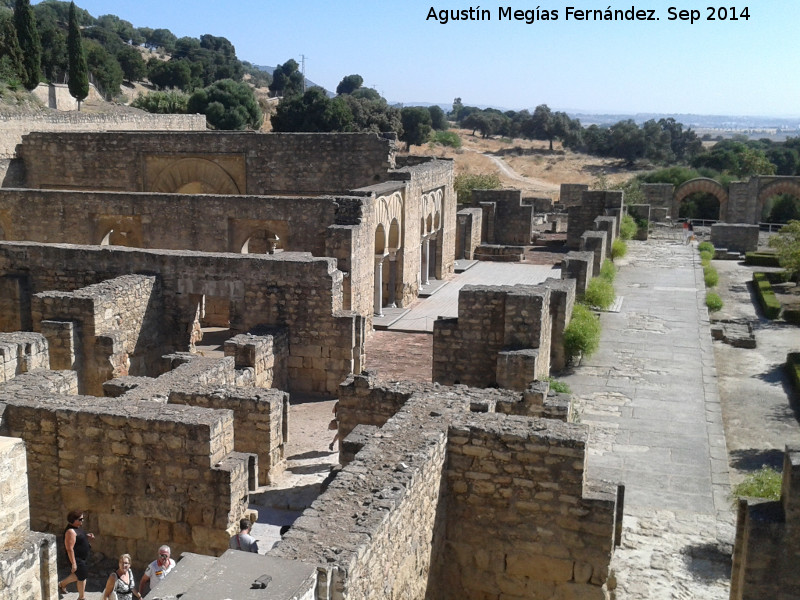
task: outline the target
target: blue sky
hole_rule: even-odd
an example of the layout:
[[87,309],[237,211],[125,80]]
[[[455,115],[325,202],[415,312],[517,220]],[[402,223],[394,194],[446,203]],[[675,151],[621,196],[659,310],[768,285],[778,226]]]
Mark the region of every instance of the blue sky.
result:
[[[722,0],[642,1],[625,0],[610,4],[611,10],[652,9],[660,20],[616,22],[566,19],[568,7],[605,10],[610,3],[590,0],[470,4],[459,2],[304,0],[281,2],[270,0],[114,0],[76,0],[76,4],[96,17],[110,12],[138,26],[165,27],[178,36],[198,37],[206,33],[230,39],[242,61],[271,66],[306,55],[306,77],[333,90],[344,75],[356,73],[390,101],[449,103],[457,96],[467,105],[489,105],[512,109],[531,108],[544,102],[554,109],[617,113],[651,112],[775,116],[800,116],[800,54],[797,50],[797,29],[800,24],[799,0],[761,0],[749,2],[749,19],[708,21],[708,4],[722,5]],[[489,11],[490,20],[438,22],[427,18],[430,11],[463,10],[473,7]],[[532,22],[499,20],[499,7],[523,10],[558,11],[558,20]],[[669,7],[699,12],[699,21],[669,20]],[[726,0],[728,17],[734,5],[738,17],[747,4]]]

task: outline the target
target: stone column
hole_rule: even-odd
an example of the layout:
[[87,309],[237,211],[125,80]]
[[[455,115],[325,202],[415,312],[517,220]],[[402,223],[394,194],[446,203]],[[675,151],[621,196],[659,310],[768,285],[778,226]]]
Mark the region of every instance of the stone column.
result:
[[429,268],[430,246],[430,239],[426,237],[422,243],[421,272],[422,276],[422,280],[421,285],[429,285]]
[[389,258],[390,264],[389,275],[388,298],[388,308],[396,308],[396,292],[395,288],[396,284],[397,253],[398,249],[389,249]]
[[374,316],[379,317],[383,317],[382,304],[382,275],[384,256],[383,254],[375,256],[374,287]]

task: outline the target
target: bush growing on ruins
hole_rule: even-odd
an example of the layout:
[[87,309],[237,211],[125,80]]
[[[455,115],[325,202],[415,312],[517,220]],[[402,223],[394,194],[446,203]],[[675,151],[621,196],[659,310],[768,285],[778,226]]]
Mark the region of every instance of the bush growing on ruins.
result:
[[713,252],[703,251],[700,254],[701,263],[704,267],[709,266],[711,261],[713,258]]
[[601,267],[600,272],[598,276],[603,279],[609,281],[607,282],[613,283],[617,273],[616,266],[609,259],[605,259]]
[[565,355],[572,360],[580,354],[586,357],[592,356],[599,346],[601,327],[599,318],[589,308],[582,304],[576,304],[573,309],[572,318],[564,333],[564,345]]
[[718,272],[712,265],[707,265],[703,267],[704,273],[704,279],[706,287],[714,287],[718,284],[719,278]]
[[746,476],[742,482],[734,486],[733,493],[734,502],[740,497],[759,498],[776,501],[780,499],[782,483],[782,473],[765,465],[757,471]]
[[631,216],[626,214],[623,217],[620,224],[620,238],[624,240],[629,240],[633,238],[636,234],[638,229],[635,219]]
[[792,273],[795,280],[800,281],[800,220],[793,220],[781,228],[777,235],[773,236],[768,242],[771,247],[775,248],[779,263],[783,268]]
[[559,381],[552,377],[546,377],[545,379],[550,385],[550,390],[551,390],[557,393],[571,393],[571,388],[565,382]]
[[606,310],[614,303],[616,296],[612,283],[607,279],[600,277],[595,277],[589,282],[584,296],[585,302],[591,306]]
[[454,182],[454,186],[457,196],[457,203],[470,203],[472,198],[472,190],[477,189],[498,189],[502,186],[499,177],[495,174],[479,174],[463,173],[456,176]]
[[719,311],[723,307],[723,303],[719,295],[713,292],[707,292],[706,297],[706,304],[709,311],[714,312]]
[[611,261],[624,257],[627,253],[627,244],[623,240],[618,238],[612,243],[611,256]]
[[703,252],[712,252],[712,257],[715,250],[714,245],[710,243],[712,242],[704,241],[698,244],[698,251],[702,253]]

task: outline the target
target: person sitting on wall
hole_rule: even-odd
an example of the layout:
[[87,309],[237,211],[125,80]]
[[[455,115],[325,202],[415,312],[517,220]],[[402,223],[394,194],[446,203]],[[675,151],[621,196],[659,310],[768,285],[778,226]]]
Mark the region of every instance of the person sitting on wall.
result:
[[229,548],[250,552],[258,553],[258,546],[257,541],[249,534],[252,526],[250,522],[247,518],[242,518],[240,521],[240,532],[230,538],[229,544]]
[[170,558],[171,551],[168,545],[162,545],[158,551],[158,558],[149,564],[141,580],[140,587],[140,593],[146,594],[146,586],[149,582],[150,590],[155,589],[158,585],[176,566],[176,562]]
[[131,563],[131,558],[129,554],[122,554],[119,558],[118,565],[118,569],[110,574],[103,593],[103,600],[110,600],[115,597],[118,600],[133,600],[133,597],[141,599],[141,594],[135,588],[135,581],[130,567]]
[[66,586],[73,581],[77,582],[78,600],[84,600],[85,594],[86,580],[88,576],[88,567],[87,563],[91,547],[89,542],[95,538],[94,533],[87,533],[83,530],[84,512],[79,510],[73,510],[68,513],[67,520],[68,524],[64,533],[64,540],[67,556],[71,566],[71,574],[58,584],[60,593],[66,593]]

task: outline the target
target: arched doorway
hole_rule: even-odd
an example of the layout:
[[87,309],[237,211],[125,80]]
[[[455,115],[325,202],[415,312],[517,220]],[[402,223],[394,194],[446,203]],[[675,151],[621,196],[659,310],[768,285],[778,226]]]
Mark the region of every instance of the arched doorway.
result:
[[[728,193],[720,183],[710,178],[697,178],[686,181],[674,191],[672,214],[673,218],[690,218],[725,221],[727,217],[728,199]],[[714,215],[716,216],[693,216],[694,215]],[[713,197],[716,201],[711,200],[709,196]]]
[[284,241],[274,232],[268,229],[261,229],[254,232],[246,239],[241,248],[240,253],[245,254],[272,254],[283,250]]
[[761,222],[778,223],[786,223],[790,220],[800,219],[800,183],[793,180],[778,180],[763,187],[758,196],[758,214]]
[[200,194],[217,194],[236,195],[241,193],[233,178],[220,166],[212,161],[200,158],[187,158],[174,161],[158,174],[149,191],[165,193]]

